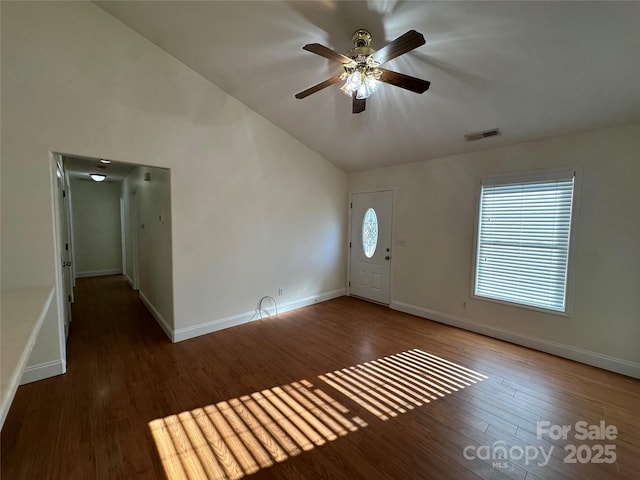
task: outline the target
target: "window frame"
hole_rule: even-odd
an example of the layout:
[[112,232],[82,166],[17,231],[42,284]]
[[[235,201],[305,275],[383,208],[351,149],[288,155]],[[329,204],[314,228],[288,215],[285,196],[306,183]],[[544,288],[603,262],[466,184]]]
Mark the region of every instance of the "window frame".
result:
[[[501,174],[482,177],[478,179],[475,198],[475,216],[472,258],[472,269],[470,283],[470,298],[522,309],[530,310],[563,317],[571,317],[573,304],[573,291],[577,227],[579,212],[580,196],[582,181],[582,169],[578,167],[550,169]],[[550,181],[569,178],[567,177],[574,176],[574,181],[568,251],[565,294],[565,310],[561,311],[477,295],[475,293],[475,288],[477,272],[478,238],[480,227],[480,216],[482,187],[487,186],[514,183],[528,183]]]
[[[365,257],[369,260],[373,258],[376,252],[379,241],[379,226],[378,217],[376,211],[373,207],[369,207],[365,212],[362,222],[361,229],[361,244],[360,246]],[[370,256],[365,245],[365,226],[370,222],[367,222],[367,218],[370,212],[372,213],[372,218],[374,222],[375,226],[375,241],[372,246],[373,247]]]

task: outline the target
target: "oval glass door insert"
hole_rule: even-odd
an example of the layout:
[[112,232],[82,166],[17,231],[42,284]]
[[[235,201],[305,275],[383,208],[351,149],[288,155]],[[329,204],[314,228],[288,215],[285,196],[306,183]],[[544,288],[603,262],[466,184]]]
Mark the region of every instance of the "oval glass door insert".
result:
[[378,241],[378,223],[377,216],[373,208],[369,208],[365,213],[362,226],[362,245],[364,253],[367,258],[371,258],[375,253]]

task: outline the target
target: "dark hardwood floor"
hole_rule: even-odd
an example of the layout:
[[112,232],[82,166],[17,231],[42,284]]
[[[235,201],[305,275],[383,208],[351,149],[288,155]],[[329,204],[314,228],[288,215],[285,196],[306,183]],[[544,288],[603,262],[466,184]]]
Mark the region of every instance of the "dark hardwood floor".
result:
[[[20,387],[2,430],[1,469],[2,479],[252,478],[257,479],[575,479],[640,478],[640,381],[421,319],[349,297],[344,297],[172,345],[121,276],[79,279],[68,346],[68,374]],[[576,434],[576,421],[594,428],[602,422],[617,429],[616,439],[581,440]],[[566,439],[551,437],[547,429],[538,439],[537,424],[547,420],[552,435],[560,424],[572,426]]]

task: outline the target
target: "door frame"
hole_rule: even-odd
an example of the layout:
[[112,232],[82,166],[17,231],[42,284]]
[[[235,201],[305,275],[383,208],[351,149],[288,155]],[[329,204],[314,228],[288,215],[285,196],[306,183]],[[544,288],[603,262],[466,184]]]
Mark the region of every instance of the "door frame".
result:
[[[392,187],[386,188],[381,186],[380,188],[371,190],[358,190],[349,192],[348,216],[347,269],[347,295],[351,296],[351,251],[353,239],[351,235],[352,231],[352,210],[353,196],[359,194],[391,192],[391,217],[390,221],[391,225],[391,256],[389,270],[389,308],[394,301],[393,290],[393,276],[394,242],[395,220],[394,209],[396,193],[396,189]],[[373,301],[373,303],[378,303]]]
[[69,244],[68,256],[71,263],[70,286],[71,303],[75,303],[75,296],[74,289],[76,285],[75,247],[73,223],[72,196],[69,175],[64,167],[64,163],[63,161],[64,186],[66,194],[66,197],[64,201],[64,214],[66,215],[67,233],[67,237]]
[[[67,316],[67,308],[70,308],[65,297],[65,283],[63,269],[61,262],[63,252],[63,248],[59,240],[62,235],[63,225],[63,219],[61,218],[63,205],[59,202],[58,163],[63,168],[62,155],[54,152],[49,152],[49,163],[51,187],[51,204],[53,212],[54,254],[55,292],[57,304],[57,310],[58,338],[62,364],[62,373],[66,373],[66,362],[67,358],[66,345],[65,324]],[[70,319],[71,312],[68,313]]]
[[131,286],[133,290],[139,290],[139,249],[138,247],[139,211],[137,189],[129,191],[129,209],[131,230],[130,232],[131,242],[130,246],[131,250],[129,253],[132,260],[132,279],[131,277],[132,284]]
[[74,271],[72,267],[74,263],[72,233],[70,227],[71,216],[70,209],[70,189],[67,180],[67,176],[64,164],[64,157],[60,154],[54,154],[54,175],[55,188],[54,192],[56,217],[57,252],[59,259],[64,265],[60,265],[62,277],[62,288],[61,297],[64,317],[63,321],[65,336],[65,340],[68,336],[72,319],[71,306],[74,301],[74,295],[73,291],[74,283]]

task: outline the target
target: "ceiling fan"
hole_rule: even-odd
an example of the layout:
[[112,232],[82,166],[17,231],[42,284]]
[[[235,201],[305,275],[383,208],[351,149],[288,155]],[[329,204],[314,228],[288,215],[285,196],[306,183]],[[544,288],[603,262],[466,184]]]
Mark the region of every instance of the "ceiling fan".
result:
[[370,47],[371,41],[371,35],[367,30],[359,29],[351,36],[355,46],[343,55],[321,44],[315,43],[305,45],[303,49],[342,64],[344,69],[343,73],[328,79],[295,95],[297,99],[302,99],[327,87],[344,80],[345,82],[341,89],[345,94],[353,98],[352,110],[353,114],[364,112],[366,104],[366,99],[379,88],[380,82],[392,85],[420,94],[424,93],[430,86],[431,82],[379,67],[385,63],[426,43],[423,35],[414,30],[410,30],[377,51]]

